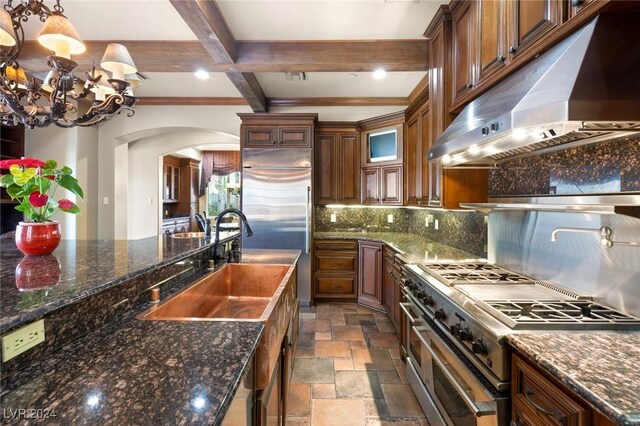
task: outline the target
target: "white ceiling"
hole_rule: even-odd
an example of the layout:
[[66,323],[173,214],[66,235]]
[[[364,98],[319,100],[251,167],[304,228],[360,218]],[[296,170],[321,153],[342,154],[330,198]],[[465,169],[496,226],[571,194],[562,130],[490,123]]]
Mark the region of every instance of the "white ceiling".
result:
[[141,97],[150,96],[183,97],[241,97],[240,93],[227,77],[224,73],[210,73],[210,78],[207,80],[201,80],[196,78],[193,73],[143,73],[149,80],[144,80],[141,86],[135,89],[135,96]]

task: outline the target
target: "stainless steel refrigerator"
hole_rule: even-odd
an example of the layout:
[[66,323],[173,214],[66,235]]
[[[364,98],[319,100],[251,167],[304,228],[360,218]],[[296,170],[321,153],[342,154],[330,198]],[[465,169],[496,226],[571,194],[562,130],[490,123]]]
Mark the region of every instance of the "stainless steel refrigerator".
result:
[[244,148],[242,154],[242,210],[246,216],[254,233],[252,237],[243,239],[243,248],[288,249],[294,249],[302,251],[298,266],[297,286],[299,298],[302,304],[308,304],[311,296],[311,263],[309,258],[311,238],[312,200],[311,148]]

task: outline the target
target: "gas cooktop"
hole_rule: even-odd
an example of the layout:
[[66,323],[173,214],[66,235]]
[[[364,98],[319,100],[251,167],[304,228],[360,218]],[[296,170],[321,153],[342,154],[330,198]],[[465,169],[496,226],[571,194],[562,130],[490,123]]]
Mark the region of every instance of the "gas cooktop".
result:
[[536,282],[532,279],[489,263],[475,262],[471,263],[433,263],[418,265],[424,270],[448,285],[465,284],[501,284],[524,283],[532,283]]

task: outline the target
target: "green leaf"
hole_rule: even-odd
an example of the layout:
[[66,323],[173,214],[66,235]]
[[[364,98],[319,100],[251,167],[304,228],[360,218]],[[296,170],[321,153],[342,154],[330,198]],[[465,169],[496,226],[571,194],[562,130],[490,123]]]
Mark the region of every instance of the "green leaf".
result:
[[64,174],[71,175],[73,172],[73,170],[67,166],[65,166],[61,168],[61,172]]
[[52,181],[49,179],[45,177],[38,176],[34,178],[35,184],[38,188],[39,191],[41,187],[41,193],[46,194],[47,194],[51,186]]
[[14,179],[13,175],[9,174],[5,175],[1,175],[3,176],[0,178],[0,187],[8,187],[13,184],[14,184]]
[[32,177],[36,176],[36,168],[28,168],[22,171],[21,167],[14,164],[10,168],[10,172],[14,177],[15,183],[19,185],[23,185],[27,183]]
[[13,199],[17,198],[20,196],[18,194],[22,191],[22,187],[18,185],[14,184],[13,184],[8,187],[7,188],[7,192],[9,196]]
[[20,191],[16,194],[16,197],[27,197],[33,193],[35,191],[39,191],[39,187],[34,184],[30,184],[32,185],[24,186],[20,187]]
[[54,160],[50,160],[46,161],[44,168],[47,169],[56,169],[57,165],[57,162]]
[[36,215],[32,207],[27,198],[26,198],[24,199],[23,199],[20,205],[16,206],[16,210],[21,211],[31,220],[34,220]]
[[77,179],[69,175],[64,174],[58,179],[58,184],[62,187],[68,190],[79,197],[83,198],[83,190],[79,185]]

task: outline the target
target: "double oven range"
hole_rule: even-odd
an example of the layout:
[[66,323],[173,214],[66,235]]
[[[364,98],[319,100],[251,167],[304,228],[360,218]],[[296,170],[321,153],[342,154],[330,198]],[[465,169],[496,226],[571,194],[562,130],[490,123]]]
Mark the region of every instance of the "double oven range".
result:
[[407,374],[411,385],[431,425],[507,425],[510,419],[510,354],[504,338],[507,334],[535,330],[640,330],[640,320],[594,302],[587,296],[575,293],[549,282],[537,281],[486,262],[440,263],[405,265],[405,282],[401,307],[406,317],[403,343],[407,353]]

